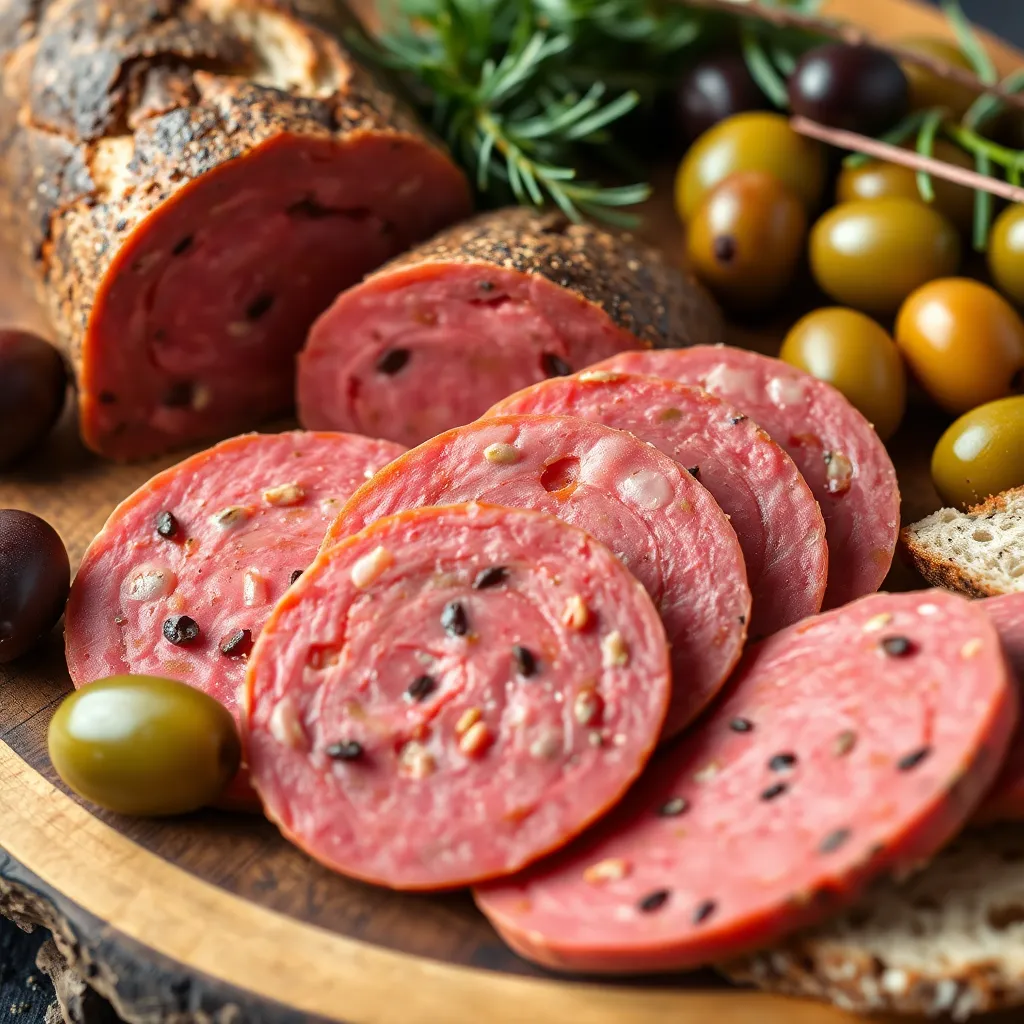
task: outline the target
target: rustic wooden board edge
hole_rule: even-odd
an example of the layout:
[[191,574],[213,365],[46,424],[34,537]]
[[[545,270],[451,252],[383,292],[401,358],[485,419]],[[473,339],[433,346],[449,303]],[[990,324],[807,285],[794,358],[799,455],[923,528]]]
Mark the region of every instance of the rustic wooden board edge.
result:
[[775,1020],[793,1024],[841,1024],[856,1018],[820,1005],[740,990],[693,991],[668,988],[634,988],[498,974],[386,950],[308,924],[245,901],[194,876],[146,850],[94,816],[38,774],[5,744],[0,743],[0,828],[3,832],[5,860],[0,865],[0,911],[22,922],[51,928],[63,953],[132,1024],[228,1024],[239,1019],[288,1024],[300,1019],[346,1024],[520,1024],[529,1021],[581,1024],[653,1024],[669,1019],[681,1022]]

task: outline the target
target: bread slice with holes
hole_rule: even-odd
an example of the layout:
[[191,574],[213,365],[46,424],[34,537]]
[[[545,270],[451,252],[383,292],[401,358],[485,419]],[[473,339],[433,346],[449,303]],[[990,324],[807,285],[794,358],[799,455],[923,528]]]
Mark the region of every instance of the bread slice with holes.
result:
[[943,509],[902,530],[900,543],[913,565],[929,583],[974,597],[984,597],[1024,591],[1024,487],[1018,487],[990,498],[966,513],[950,508]]
[[732,980],[780,993],[824,999],[850,1011],[947,1015],[960,1022],[978,1013],[1024,1005],[1024,825],[1008,825],[965,834],[935,859],[928,868],[902,884],[887,880],[851,911],[831,923],[799,935],[772,950],[750,956],[719,968]]

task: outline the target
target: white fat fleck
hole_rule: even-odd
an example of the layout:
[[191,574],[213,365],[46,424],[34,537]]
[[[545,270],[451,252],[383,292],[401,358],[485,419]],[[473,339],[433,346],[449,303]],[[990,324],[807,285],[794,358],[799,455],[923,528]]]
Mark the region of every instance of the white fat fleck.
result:
[[788,377],[772,377],[766,385],[766,392],[769,399],[776,407],[781,408],[803,402],[805,398],[804,388],[801,381]]
[[368,480],[373,478],[376,473],[376,469],[370,466],[369,466],[364,469],[363,474],[364,478]]
[[928,616],[932,616],[938,614],[940,610],[939,607],[933,604],[921,604],[917,610],[919,615],[927,617]]
[[628,645],[620,631],[616,630],[603,638],[601,643],[603,668],[615,667],[624,667],[629,664],[630,654]]
[[568,628],[578,630],[585,629],[590,619],[590,611],[584,599],[581,595],[576,594],[568,597],[561,619],[562,624]]
[[237,338],[241,338],[246,336],[252,331],[253,325],[246,321],[236,321],[228,323],[227,330],[230,336]]
[[703,382],[703,387],[708,391],[714,394],[726,394],[749,393],[753,390],[758,390],[752,372],[733,369],[724,364],[719,364],[708,373]]
[[432,774],[436,767],[436,763],[433,757],[420,742],[410,741],[404,745],[399,755],[400,772],[413,779],[422,779]]
[[263,492],[263,498],[266,503],[273,506],[285,507],[297,505],[304,500],[306,493],[302,486],[294,482],[289,482],[272,487]]
[[130,577],[128,587],[128,595],[131,600],[143,602],[147,602],[166,596],[172,592],[177,581],[175,574],[170,569],[158,568],[142,568]]
[[479,708],[472,707],[464,711],[457,721],[454,727],[456,735],[460,737],[480,721],[483,716]]
[[339,501],[336,497],[324,497],[319,503],[321,511],[324,514],[336,515]]
[[235,527],[248,520],[251,513],[248,508],[241,506],[231,506],[220,510],[212,515],[210,518],[213,524],[223,529],[230,529]]
[[608,858],[588,866],[583,873],[583,880],[590,885],[600,885],[606,882],[622,880],[628,876],[631,870],[631,864],[623,858]]
[[663,508],[672,501],[672,488],[665,476],[657,472],[649,470],[642,470],[619,481],[618,490],[623,499],[646,508],[654,510]]
[[893,621],[893,615],[889,613],[880,613],[867,621],[864,626],[864,633],[876,632],[884,628]]
[[965,643],[961,649],[960,653],[962,658],[969,659],[974,657],[981,652],[984,646],[983,640],[979,638],[973,638]]
[[273,711],[269,723],[269,730],[272,737],[279,743],[297,751],[306,750],[307,744],[305,732],[294,703],[289,697],[284,697],[278,702]]
[[854,469],[852,462],[845,454],[839,451],[830,451],[827,456],[826,477],[827,490],[831,494],[842,494],[847,492],[852,484]]
[[210,404],[212,400],[212,391],[210,387],[206,385],[200,384],[194,387],[191,400],[192,408],[197,411],[201,411],[207,408]]
[[527,720],[528,716],[528,709],[523,705],[516,704],[512,709],[510,713],[509,720],[511,725],[516,726],[524,724]]
[[623,378],[623,374],[615,371],[601,370],[582,371],[578,376],[578,380],[583,383],[603,383],[617,381]]
[[247,716],[251,713],[250,689],[244,680],[238,687],[236,693],[236,701],[246,715]]
[[560,734],[554,730],[548,730],[541,736],[533,741],[529,749],[530,755],[538,760],[550,760],[562,750],[562,739]]
[[459,749],[466,756],[473,757],[481,755],[492,742],[492,737],[487,725],[482,721],[476,721],[462,736],[459,742]]
[[909,977],[906,971],[893,968],[885,970],[881,980],[881,987],[884,992],[890,995],[899,996],[905,995],[909,988]]
[[573,713],[576,721],[585,726],[590,725],[599,715],[602,709],[603,702],[599,694],[591,688],[585,688],[578,693],[573,703]]
[[517,462],[519,457],[519,452],[513,445],[502,443],[493,443],[485,448],[483,454],[485,460],[493,464],[509,465]]
[[714,779],[719,773],[720,768],[716,762],[713,761],[708,763],[705,767],[695,772],[693,777],[695,782],[700,783],[708,782]]
[[258,570],[249,567],[243,575],[243,601],[246,607],[251,607],[267,602],[267,582]]
[[350,576],[354,585],[362,590],[369,587],[390,567],[394,564],[394,559],[390,552],[383,546],[378,546],[366,555],[357,560],[352,567]]

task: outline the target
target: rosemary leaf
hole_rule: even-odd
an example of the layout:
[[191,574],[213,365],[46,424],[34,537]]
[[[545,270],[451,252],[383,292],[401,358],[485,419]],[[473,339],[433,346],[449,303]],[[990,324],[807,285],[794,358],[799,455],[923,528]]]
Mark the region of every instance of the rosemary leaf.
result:
[[986,85],[995,85],[998,80],[998,74],[994,64],[986,49],[978,37],[971,23],[964,13],[960,0],[941,0],[941,6],[956,35],[959,46],[970,62],[979,80]]
[[[887,132],[878,137],[880,141],[893,145],[900,145],[919,132],[928,112],[923,110],[912,113]],[[846,168],[853,169],[863,166],[875,159],[867,154],[859,153],[851,153],[844,159],[843,164]]]
[[[943,108],[933,108],[926,112],[917,135],[916,149],[919,154],[926,157],[933,157],[935,139],[946,112]],[[934,202],[935,192],[931,174],[923,170],[919,170],[916,175],[917,186],[922,199],[929,203]]]
[[[961,123],[967,128],[976,129],[1003,110],[1006,104],[999,96],[991,93],[985,93],[978,97],[964,115]],[[1007,92],[1016,93],[1024,91],[1024,69],[1018,69],[1005,77],[1000,84],[1002,89]]]
[[762,91],[777,108],[785,108],[788,103],[788,93],[785,81],[781,77],[751,24],[746,22],[741,29],[741,42],[744,58],[751,75]]
[[[973,242],[975,250],[980,253],[984,253],[987,249],[992,220],[992,196],[988,191],[978,190],[975,194],[975,201],[973,235]],[[976,163],[976,169],[980,174],[991,175],[991,163],[988,155],[980,151],[975,155]]]

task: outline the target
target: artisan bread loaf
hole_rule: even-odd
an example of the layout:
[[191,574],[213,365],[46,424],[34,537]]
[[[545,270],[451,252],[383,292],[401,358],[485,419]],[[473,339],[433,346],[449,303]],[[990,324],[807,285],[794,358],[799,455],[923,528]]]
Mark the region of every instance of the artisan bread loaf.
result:
[[903,529],[900,542],[916,568],[929,583],[976,597],[994,596],[1024,590],[1024,486],[994,496],[966,513],[950,508],[943,509]]

